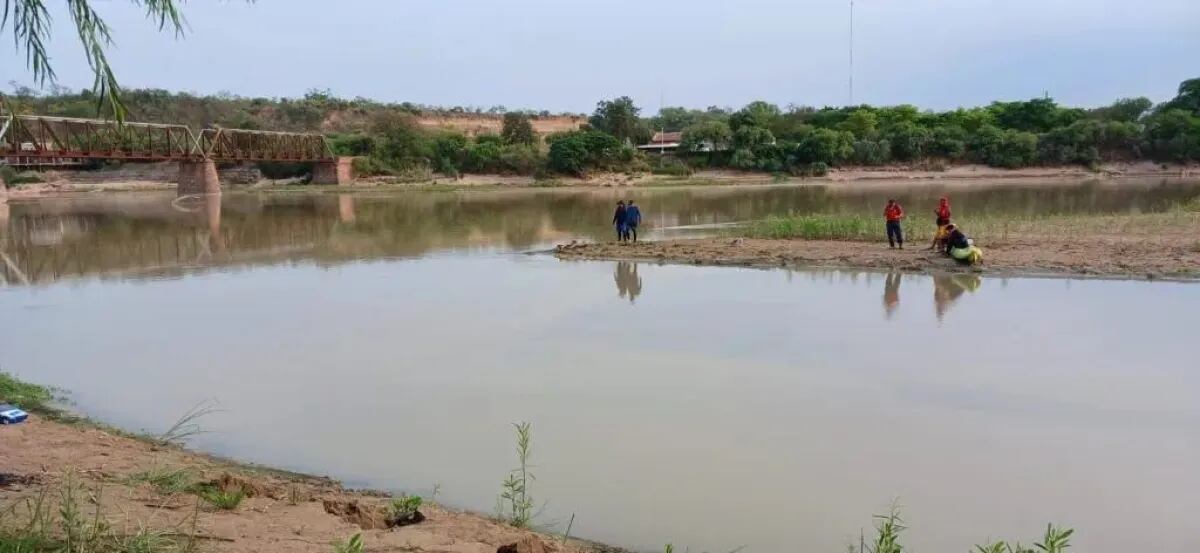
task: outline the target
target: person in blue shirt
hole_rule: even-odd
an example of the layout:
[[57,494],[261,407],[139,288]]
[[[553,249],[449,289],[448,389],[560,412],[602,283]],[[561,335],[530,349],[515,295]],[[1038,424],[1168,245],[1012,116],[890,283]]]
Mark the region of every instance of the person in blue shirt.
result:
[[624,241],[627,231],[627,227],[628,213],[624,201],[618,201],[612,222],[616,229],[618,242]]
[[625,239],[629,240],[631,236],[633,242],[637,242],[637,228],[641,220],[640,208],[636,206],[633,200],[629,200],[626,209],[626,234]]

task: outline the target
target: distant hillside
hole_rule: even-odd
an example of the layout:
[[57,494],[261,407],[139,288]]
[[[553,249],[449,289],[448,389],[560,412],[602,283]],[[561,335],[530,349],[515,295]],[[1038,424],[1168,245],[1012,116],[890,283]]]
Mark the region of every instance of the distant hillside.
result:
[[[201,96],[155,89],[126,90],[123,97],[129,109],[129,120],[162,123],[177,123],[199,128],[215,126],[286,131],[316,131],[341,134],[367,132],[377,117],[389,113],[411,114],[420,127],[453,130],[471,136],[501,133],[504,109],[495,107],[488,111],[424,106],[408,103],[383,103],[365,99],[344,100],[321,92],[311,92],[302,99],[248,98],[229,95]],[[88,118],[96,117],[96,100],[89,90],[78,93],[60,90],[46,96],[23,87],[5,98],[17,111],[45,115]],[[535,132],[540,135],[575,130],[588,121],[585,115],[527,112]]]

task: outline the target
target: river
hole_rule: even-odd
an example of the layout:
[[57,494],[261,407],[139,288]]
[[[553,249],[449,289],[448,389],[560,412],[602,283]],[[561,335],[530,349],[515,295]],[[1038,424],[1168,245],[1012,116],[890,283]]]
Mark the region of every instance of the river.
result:
[[916,212],[948,189],[960,214],[996,209],[1011,214],[1159,211],[1200,194],[1200,182],[942,186],[795,187],[384,193],[375,194],[233,193],[209,203],[156,194],[110,194],[11,202],[2,214],[4,268],[0,296],[0,367],[25,379],[63,388],[79,411],[126,428],[161,431],[198,401],[218,402],[192,446],[235,458],[340,478],[351,484],[428,494],[436,484],[446,504],[489,512],[515,459],[512,421],[531,421],[538,522],[560,528],[574,515],[573,534],[649,552],[668,542],[697,551],[839,551],[897,500],[909,527],[905,541],[917,551],[962,551],[993,538],[1033,541],[1049,522],[1077,528],[1076,548],[1089,552],[1194,551],[1200,544],[1193,513],[1200,496],[1200,383],[1194,345],[1200,286],[1180,283],[717,268],[618,262],[564,262],[538,252],[558,242],[605,238],[612,203],[631,196],[643,206],[650,238],[712,232],[713,226],[777,213],[878,210],[881,200],[896,195]]

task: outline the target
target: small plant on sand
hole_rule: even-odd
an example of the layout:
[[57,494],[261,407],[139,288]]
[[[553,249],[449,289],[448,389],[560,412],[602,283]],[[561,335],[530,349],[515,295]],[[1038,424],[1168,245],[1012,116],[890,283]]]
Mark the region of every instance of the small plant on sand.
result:
[[356,534],[344,542],[335,542],[333,545],[333,549],[334,553],[362,553],[364,550],[364,542],[361,534]]
[[516,430],[517,444],[518,467],[512,470],[502,484],[502,492],[500,498],[500,515],[510,524],[519,528],[527,528],[532,521],[534,501],[529,492],[529,483],[536,478],[529,470],[529,461],[531,454],[531,424],[527,422],[513,423]]
[[197,489],[197,495],[215,507],[222,510],[235,510],[246,497],[246,492],[241,489],[222,489],[214,487],[202,487]]
[[202,418],[217,411],[216,407],[209,401],[204,401],[195,405],[187,411],[169,428],[153,440],[162,445],[181,445],[191,438],[204,432],[198,421]]
[[1064,553],[1070,546],[1070,538],[1074,531],[1073,529],[1056,527],[1052,524],[1048,524],[1041,543],[1035,543],[1033,548],[1028,548],[1019,543],[998,541],[987,545],[976,545],[975,553]]
[[900,534],[906,529],[900,516],[900,507],[895,502],[887,515],[876,515],[876,536],[873,543],[866,546],[869,553],[903,553],[904,549],[899,540]]
[[409,524],[413,524],[423,521],[424,517],[419,511],[423,501],[420,496],[412,496],[404,495],[399,498],[393,499],[385,509],[385,515],[390,524],[394,526],[401,526]]
[[196,480],[192,472],[183,468],[174,469],[163,466],[157,466],[146,471],[134,474],[129,477],[129,482],[133,484],[147,483],[153,486],[161,494],[168,495],[186,492],[190,490],[195,486]]

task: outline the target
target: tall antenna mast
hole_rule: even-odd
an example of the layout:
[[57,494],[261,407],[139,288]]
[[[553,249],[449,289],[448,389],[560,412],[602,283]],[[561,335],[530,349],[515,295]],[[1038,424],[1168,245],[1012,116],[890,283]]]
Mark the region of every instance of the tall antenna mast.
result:
[[663,117],[663,110],[665,106],[665,92],[660,88],[660,109],[659,113],[660,125],[660,133],[659,137],[660,141],[660,157],[665,155],[665,120]]
[[850,21],[849,44],[849,101],[848,105],[852,106],[854,103],[854,0],[850,0]]

